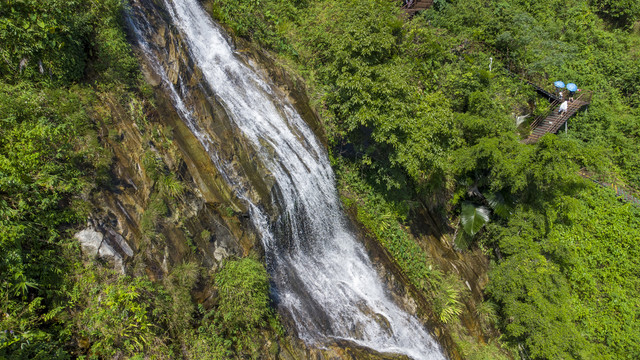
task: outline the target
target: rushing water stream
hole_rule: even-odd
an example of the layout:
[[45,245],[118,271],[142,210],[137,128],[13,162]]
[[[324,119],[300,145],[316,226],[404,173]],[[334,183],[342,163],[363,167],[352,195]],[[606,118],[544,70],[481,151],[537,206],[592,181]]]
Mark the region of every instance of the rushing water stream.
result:
[[[364,248],[350,231],[341,209],[333,175],[326,152],[311,130],[287,100],[277,96],[274,86],[235,53],[232,45],[196,0],[135,0],[129,20],[147,60],[168,91],[179,114],[209,153],[213,162],[227,181],[237,189],[237,196],[245,202],[265,249],[267,265],[274,285],[273,293],[279,306],[291,316],[296,326],[299,337],[309,344],[320,346],[332,339],[345,339],[378,351],[404,354],[416,359],[445,359],[441,349],[416,318],[400,309],[387,293]],[[169,69],[175,61],[168,50],[156,43],[157,30],[148,18],[153,13],[181,36],[193,67],[202,73],[202,88],[214,95],[216,103],[221,104],[232,124],[257,153],[257,159],[273,178],[273,187],[270,200],[279,213],[276,217],[268,213],[247,194],[248,183],[233,164],[219,156],[214,150],[222,145],[214,143],[186,99],[189,87],[180,78],[171,80]],[[164,9],[157,8],[155,4],[164,2]]]

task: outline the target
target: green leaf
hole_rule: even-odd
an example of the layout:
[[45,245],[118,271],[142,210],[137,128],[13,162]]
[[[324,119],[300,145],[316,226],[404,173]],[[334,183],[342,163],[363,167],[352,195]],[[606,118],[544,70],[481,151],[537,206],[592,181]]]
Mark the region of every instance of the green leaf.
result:
[[486,196],[487,202],[488,200],[489,205],[494,212],[496,214],[502,218],[507,218],[511,214],[511,210],[507,204],[505,200],[503,195],[499,193],[488,193]]
[[483,226],[489,222],[489,214],[488,209],[482,206],[477,207],[471,204],[467,203],[462,205],[461,220],[462,225],[464,230],[467,234],[472,236],[476,234]]

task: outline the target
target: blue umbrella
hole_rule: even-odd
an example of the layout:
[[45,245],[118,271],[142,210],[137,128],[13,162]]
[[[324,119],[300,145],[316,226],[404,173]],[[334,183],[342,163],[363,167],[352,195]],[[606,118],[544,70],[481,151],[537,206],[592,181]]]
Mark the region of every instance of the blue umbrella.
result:
[[558,88],[564,88],[565,86],[564,82],[563,82],[559,80],[554,82],[554,86]]
[[571,91],[572,92],[578,91],[577,90],[578,88],[576,84],[572,83],[570,83],[566,85],[567,90]]

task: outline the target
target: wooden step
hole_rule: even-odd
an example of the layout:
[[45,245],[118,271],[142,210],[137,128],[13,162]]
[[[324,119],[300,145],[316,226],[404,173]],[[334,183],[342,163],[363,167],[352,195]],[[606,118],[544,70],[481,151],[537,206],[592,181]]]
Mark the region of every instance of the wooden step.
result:
[[433,0],[425,0],[423,1],[417,0],[411,8],[407,9],[405,9],[405,12],[411,14],[415,14],[416,12],[425,10],[429,8],[433,5]]

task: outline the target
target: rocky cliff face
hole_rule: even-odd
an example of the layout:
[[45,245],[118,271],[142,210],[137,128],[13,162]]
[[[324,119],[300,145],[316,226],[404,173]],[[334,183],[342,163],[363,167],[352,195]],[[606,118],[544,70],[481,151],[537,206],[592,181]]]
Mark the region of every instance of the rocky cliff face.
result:
[[[246,219],[247,210],[234,194],[234,190],[211,162],[209,151],[214,151],[222,158],[229,160],[245,176],[232,182],[245,189],[246,195],[254,199],[268,198],[271,184],[269,175],[254,162],[251,149],[236,136],[222,108],[210,105],[215,96],[200,86],[201,75],[183,52],[180,39],[161,21],[154,25],[157,32],[156,40],[159,45],[169,49],[172,61],[166,66],[170,80],[176,85],[179,78],[191,88],[189,100],[197,110],[195,116],[208,126],[207,133],[217,145],[217,149],[205,149],[178,115],[158,77],[140,55],[143,75],[153,89],[153,95],[145,100],[132,100],[126,107],[111,93],[102,93],[95,117],[102,127],[100,139],[113,155],[110,183],[106,185],[90,199],[94,207],[86,229],[76,235],[90,254],[112,259],[121,271],[134,274],[143,271],[155,278],[164,276],[173,265],[188,259],[197,261],[207,267],[215,269],[223,259],[231,255],[244,256],[251,251],[261,252],[259,244]],[[283,90],[292,84],[291,80],[283,78]],[[307,106],[301,106],[307,114],[312,114]],[[246,185],[248,178],[254,186]]]

